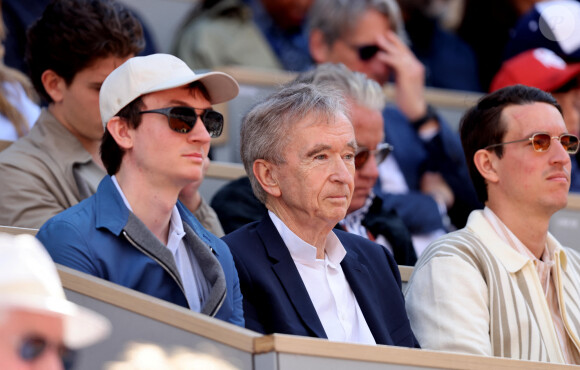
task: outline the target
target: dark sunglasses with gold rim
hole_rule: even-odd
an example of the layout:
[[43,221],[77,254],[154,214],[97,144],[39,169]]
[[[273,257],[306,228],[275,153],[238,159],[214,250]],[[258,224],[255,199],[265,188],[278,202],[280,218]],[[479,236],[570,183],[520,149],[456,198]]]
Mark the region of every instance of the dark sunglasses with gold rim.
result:
[[392,151],[394,148],[391,144],[387,143],[382,143],[377,145],[376,149],[372,150],[365,147],[359,147],[355,154],[355,169],[359,169],[363,167],[366,163],[372,154],[375,158],[376,164],[378,165],[384,161]]
[[172,107],[149,110],[139,112],[140,114],[151,113],[166,115],[170,129],[179,133],[189,133],[195,125],[199,116],[205,127],[212,138],[219,137],[222,133],[224,121],[222,114],[210,108],[204,109],[203,110],[202,114],[198,115],[194,108],[183,106],[175,106],[177,107]]

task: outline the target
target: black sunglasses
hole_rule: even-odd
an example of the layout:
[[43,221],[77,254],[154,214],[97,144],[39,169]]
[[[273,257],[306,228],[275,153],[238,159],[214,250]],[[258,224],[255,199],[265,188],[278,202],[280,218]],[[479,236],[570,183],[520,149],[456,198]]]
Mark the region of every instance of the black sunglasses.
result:
[[355,169],[359,169],[363,167],[369,159],[371,155],[374,155],[377,166],[384,161],[393,150],[393,146],[388,143],[380,143],[375,150],[370,150],[364,147],[360,147],[355,154]]
[[75,352],[71,350],[61,343],[50,343],[47,339],[37,335],[32,335],[23,338],[19,343],[18,350],[19,355],[22,360],[28,362],[33,362],[43,355],[45,351],[53,347],[55,348],[59,357],[62,361],[65,367],[68,368],[72,365]]
[[347,43],[347,45],[358,53],[358,57],[363,61],[367,61],[371,59],[379,52],[380,48],[376,45],[371,44],[369,45],[361,45],[363,46],[352,45]]
[[169,126],[173,131],[180,133],[189,133],[193,128],[199,116],[208,132],[212,138],[218,137],[222,134],[224,120],[222,114],[210,108],[204,109],[202,114],[198,115],[193,107],[176,106],[178,107],[172,107],[143,111],[139,112],[140,114],[149,113],[156,113],[164,115],[167,117]]
[[577,136],[570,134],[563,134],[559,136],[551,136],[547,133],[535,133],[529,138],[517,140],[490,145],[485,148],[486,150],[503,145],[521,142],[530,141],[535,152],[543,152],[547,151],[550,147],[552,139],[557,139],[563,147],[567,153],[574,154],[578,152],[579,148],[579,139]]

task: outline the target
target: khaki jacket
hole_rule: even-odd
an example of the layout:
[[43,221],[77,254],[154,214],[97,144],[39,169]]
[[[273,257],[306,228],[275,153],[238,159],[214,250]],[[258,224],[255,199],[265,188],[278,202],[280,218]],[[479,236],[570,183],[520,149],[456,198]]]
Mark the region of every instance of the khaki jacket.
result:
[[[38,228],[51,217],[77,203],[95,192],[100,181],[106,173],[93,161],[91,156],[74,136],[47,110],[43,109],[40,116],[28,135],[20,139],[0,153],[0,225],[34,228]],[[85,174],[81,178],[80,171]]]

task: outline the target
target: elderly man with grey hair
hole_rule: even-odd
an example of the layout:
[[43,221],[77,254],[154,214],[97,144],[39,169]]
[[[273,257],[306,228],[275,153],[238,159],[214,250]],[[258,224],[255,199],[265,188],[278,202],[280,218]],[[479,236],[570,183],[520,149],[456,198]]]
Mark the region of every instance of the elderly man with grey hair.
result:
[[379,166],[379,181],[376,187],[377,195],[382,198],[386,206],[396,210],[411,232],[418,257],[430,241],[456,227],[463,227],[471,210],[481,206],[470,182],[458,134],[427,103],[425,97],[425,69],[406,44],[400,12],[396,0],[360,0],[354,1],[332,0],[315,0],[309,12],[310,34],[310,51],[315,63],[343,63],[351,70],[361,72],[382,85],[393,80],[395,106],[387,106],[383,112],[385,141],[395,144],[392,155]]
[[240,279],[246,327],[262,333],[281,333],[325,338],[336,341],[418,347],[405,313],[399,273],[394,259],[384,248],[357,235],[332,229],[345,215],[353,197],[356,144],[354,129],[345,109],[345,101],[335,89],[326,86],[292,82],[253,108],[244,119],[241,132],[241,146],[242,158],[256,197],[269,209],[263,220],[246,225],[223,238],[232,251]]
[[[384,142],[382,110],[385,104],[385,97],[379,84],[361,73],[351,71],[342,64],[325,63],[299,75],[296,81],[318,85],[325,85],[341,93],[346,101],[351,121],[353,125],[358,148],[355,157],[354,193],[346,216],[336,227],[377,242],[392,252],[396,262],[400,265],[414,265],[417,259],[409,232],[402,220],[393,210],[383,207],[381,198],[374,195],[373,188],[379,175],[378,167],[388,156],[392,149],[391,145]],[[260,220],[268,209],[253,194],[248,177],[242,177],[231,182],[220,189],[212,199],[212,206],[216,211],[226,231],[231,232],[248,223]]]

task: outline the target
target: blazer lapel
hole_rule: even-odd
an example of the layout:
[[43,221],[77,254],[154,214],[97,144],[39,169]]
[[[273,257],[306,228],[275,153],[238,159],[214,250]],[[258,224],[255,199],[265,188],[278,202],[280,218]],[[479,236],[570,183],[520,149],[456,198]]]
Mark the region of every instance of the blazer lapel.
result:
[[316,336],[322,338],[328,338],[308,293],[292,258],[285,244],[271,220],[267,215],[260,224],[257,231],[263,243],[269,257],[272,262],[272,269],[283,288],[289,300],[306,327]]
[[[355,296],[362,313],[376,342],[386,344],[392,345],[393,343],[388,332],[388,328],[385,324],[384,319],[377,308],[381,306],[376,295],[370,293],[378,291],[374,287],[374,282],[368,270],[358,259],[358,255],[348,248],[346,244],[343,244],[347,250],[347,254],[341,263],[342,268],[346,278]],[[388,292],[383,293],[388,294]]]

